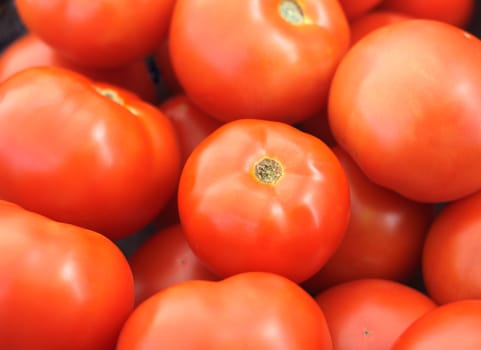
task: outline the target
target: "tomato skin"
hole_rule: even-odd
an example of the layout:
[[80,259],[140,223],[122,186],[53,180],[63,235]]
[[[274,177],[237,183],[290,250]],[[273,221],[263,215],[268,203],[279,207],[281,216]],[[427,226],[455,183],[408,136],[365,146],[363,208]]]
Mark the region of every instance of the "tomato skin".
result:
[[109,240],[98,233],[67,224],[56,222],[8,202],[0,201],[0,274],[2,289],[0,296],[0,348],[13,350],[22,349],[54,350],[77,349],[105,350],[113,348],[121,328],[134,306],[134,287],[132,275],[127,261],[118,248]]
[[159,291],[177,283],[190,280],[218,280],[219,278],[205,268],[192,251],[185,238],[184,232],[179,223],[162,229],[158,230],[139,247],[129,259],[130,264],[134,277],[136,293],[136,303],[137,305]]
[[234,350],[241,349],[289,350],[293,349],[314,350],[322,349],[329,350],[333,349],[323,312],[312,298],[295,283],[276,274],[257,272],[250,272],[237,275],[219,282],[199,281],[189,281],[172,286],[156,294],[137,307],[126,322],[120,334],[117,350],[162,349],[182,350],[187,349],[211,350],[230,349]]
[[339,4],[340,3],[348,19],[351,20],[355,19],[367,13],[368,13],[385,0],[339,0]]
[[336,145],[333,150],[341,163],[349,181],[351,214],[348,228],[338,249],[320,271],[302,285],[310,292],[317,294],[322,290],[340,283],[362,278],[381,278],[404,282],[412,280],[420,269],[421,259],[425,237],[434,216],[434,205],[414,202],[395,193],[373,183],[366,177],[346,152]]
[[451,24],[460,27],[466,27],[470,22],[474,13],[475,5],[476,0],[384,0],[381,5],[381,9],[392,10],[407,14],[414,17],[437,20]]
[[136,1],[134,7],[130,1],[123,1],[99,0],[95,1],[57,0],[40,1],[34,0],[16,0],[16,7],[21,18],[27,28],[71,60],[81,65],[91,67],[119,67],[142,59],[151,53],[165,40],[175,0],[142,0]]
[[422,260],[424,284],[430,296],[440,304],[466,299],[481,298],[481,260],[479,253],[481,246],[481,219],[479,215],[481,208],[481,191],[472,195],[451,203],[444,207],[431,226],[425,241]]
[[89,79],[70,71],[55,67],[44,67],[25,70],[8,79],[0,87],[0,197],[59,221],[71,223],[94,230],[116,239],[132,234],[147,225],[164,206],[174,193],[180,171],[180,154],[174,128],[167,117],[155,107],[141,101],[138,97],[123,90],[99,83],[94,86],[111,92],[124,100],[125,107],[99,94]]
[[380,10],[374,10],[359,17],[350,22],[351,36],[351,46],[353,45],[362,38],[371,32],[382,27],[402,21],[406,20],[413,19],[413,17],[407,14],[401,13],[396,11]]
[[[251,119],[244,119],[227,123],[217,129],[196,147],[184,166],[179,183],[178,200],[180,220],[192,249],[211,271],[222,277],[248,271],[264,271],[278,273],[299,283],[313,275],[331,256],[342,240],[349,219],[349,190],[346,175],[334,154],[322,141],[285,123]],[[264,160],[278,162],[283,172],[278,182],[265,183],[255,173],[266,168]]]
[[176,129],[179,140],[183,160],[182,163],[183,165],[187,159],[197,145],[211,133],[224,123],[210,116],[200,109],[191,101],[189,97],[184,94],[177,94],[166,99],[159,107],[162,112],[170,119]]
[[112,69],[96,69],[86,68],[69,61],[59,54],[52,48],[31,33],[28,33],[14,41],[0,56],[0,83],[9,77],[18,72],[25,69],[38,66],[54,66],[63,67],[80,73],[95,81],[99,81],[109,83],[129,90],[135,93],[147,102],[154,103],[158,103],[158,97],[157,92],[144,60],[139,60],[123,67]]
[[418,318],[436,308],[436,304],[428,297],[415,289],[393,281],[378,279],[360,279],[337,285],[328,289],[315,297],[326,317],[331,334],[333,346],[336,350],[360,350],[389,349],[403,331]]
[[440,306],[421,317],[408,327],[393,345],[392,350],[432,350],[430,349],[443,350],[459,349],[468,350],[477,350],[481,348],[481,334],[479,331],[481,328],[481,302],[478,298],[474,300],[464,300],[450,303]]
[[445,202],[470,194],[481,188],[481,177],[477,176],[481,171],[481,125],[480,120],[481,100],[477,98],[481,93],[481,67],[478,62],[481,55],[481,41],[456,27],[439,22],[427,20],[409,20],[397,23],[373,32],[355,45],[346,55],[340,65],[333,80],[329,101],[329,120],[332,132],[341,147],[345,149],[373,182],[397,192],[413,200],[423,202]]
[[326,104],[327,92],[334,70],[349,44],[349,26],[337,0],[310,0],[289,2],[302,9],[304,21],[300,24],[293,24],[284,19],[279,12],[279,6],[287,1],[269,0],[192,1],[188,0],[178,0],[174,9],[169,33],[169,49],[175,73],[186,94],[205,112],[222,121],[230,121],[242,118],[248,118],[281,121],[293,124],[314,115]]

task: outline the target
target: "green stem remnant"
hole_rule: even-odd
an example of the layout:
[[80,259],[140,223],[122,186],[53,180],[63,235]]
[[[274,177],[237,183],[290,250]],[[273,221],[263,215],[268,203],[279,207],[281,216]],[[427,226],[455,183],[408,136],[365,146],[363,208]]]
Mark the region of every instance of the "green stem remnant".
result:
[[278,7],[281,17],[286,21],[292,24],[297,25],[304,23],[305,19],[303,11],[300,5],[296,1],[292,0],[281,0]]
[[284,170],[280,162],[276,160],[270,158],[264,157],[255,163],[253,170],[255,176],[258,181],[265,184],[276,184],[282,177],[284,173]]

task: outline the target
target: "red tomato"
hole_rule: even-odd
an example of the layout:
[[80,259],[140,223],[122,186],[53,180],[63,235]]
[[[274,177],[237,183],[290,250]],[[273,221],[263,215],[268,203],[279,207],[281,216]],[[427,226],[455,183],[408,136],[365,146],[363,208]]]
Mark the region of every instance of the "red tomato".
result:
[[205,112],[222,121],[247,118],[274,120],[295,123],[314,115],[325,106],[329,86],[334,71],[349,45],[349,29],[347,21],[337,0],[261,0],[197,1],[178,0],[172,16],[169,39],[169,47],[174,71],[186,94]]
[[62,67],[73,70],[86,76],[93,80],[109,83],[129,90],[137,94],[145,100],[151,103],[157,103],[158,98],[156,89],[144,60],[140,60],[120,68],[110,69],[91,69],[80,66],[67,60],[53,49],[33,34],[27,34],[13,42],[0,56],[0,83],[14,74],[24,69],[39,66],[55,66]]
[[434,209],[432,205],[417,203],[373,183],[365,176],[350,157],[339,146],[332,149],[340,161],[348,177],[350,187],[351,213],[349,225],[341,245],[334,254],[319,272],[305,283],[304,287],[315,294],[328,287],[344,282],[361,278],[375,277],[405,282],[412,280],[420,268],[422,252],[425,237],[433,217]]
[[331,86],[329,101],[329,119],[332,132],[339,145],[345,149],[372,181],[414,200],[424,202],[443,202],[462,197],[481,188],[481,131],[481,66],[478,61],[481,56],[481,41],[458,28],[444,23],[428,20],[409,20],[397,23],[371,33],[353,47],[344,58],[337,71]]
[[157,215],[174,193],[180,172],[180,154],[174,128],[166,116],[155,107],[143,102],[133,94],[102,84],[94,84],[86,78],[73,72],[54,67],[25,69],[0,85],[0,198],[6,199],[59,221],[66,222],[89,228],[115,239],[129,235],[142,228]]
[[412,17],[406,14],[398,12],[393,11],[379,10],[375,10],[377,11],[372,11],[361,16],[350,22],[351,36],[351,46],[353,45],[362,38],[371,32],[382,27],[402,21],[412,19]]
[[313,299],[295,283],[278,275],[259,272],[252,272],[237,275],[220,282],[190,281],[172,286],[156,294],[137,307],[126,322],[120,334],[117,350],[158,349],[183,350],[187,349],[232,350],[251,349],[274,350],[290,350],[294,349],[311,350],[333,350],[325,318],[322,311]]
[[16,6],[21,19],[29,30],[70,59],[84,66],[101,67],[117,67],[140,60],[150,54],[165,40],[175,0],[143,0],[133,3],[128,0],[98,0],[94,1],[56,0],[41,1],[35,0],[15,0]]
[[[430,298],[418,291],[405,285],[391,281],[379,279],[360,279],[335,286],[318,295],[316,299],[324,312],[332,338],[334,350],[360,350],[389,349],[406,328],[421,316],[434,309],[436,305]],[[430,349],[439,349],[435,347]]]
[[361,16],[369,12],[385,0],[338,0],[343,9],[348,19],[352,20]]
[[461,27],[466,27],[470,22],[474,13],[476,0],[384,0],[381,6],[382,9],[398,11],[416,17],[421,18],[432,19],[445,22]]
[[208,135],[218,128],[223,123],[213,118],[200,109],[184,94],[180,94],[171,97],[164,101],[160,106],[161,111],[171,120],[177,132],[181,149],[182,157],[184,163],[195,147]]
[[113,349],[122,326],[133,309],[134,301],[134,285],[132,275],[127,261],[118,248],[109,240],[98,233],[67,224],[57,222],[4,201],[0,201],[0,278],[1,282],[0,305],[0,348],[12,350],[23,349],[50,350],[80,349],[99,350]]
[[481,257],[479,253],[481,249],[481,192],[477,193],[454,202],[445,207],[437,217],[430,229],[425,242],[423,254],[423,275],[426,288],[432,298],[442,304],[462,299],[481,298]]
[[134,277],[136,294],[136,304],[140,303],[157,292],[177,283],[190,280],[218,280],[219,278],[205,268],[192,251],[185,238],[184,232],[181,226],[178,224],[157,231],[140,246],[129,259]]
[[183,169],[179,184],[178,199],[180,219],[191,247],[207,267],[222,277],[248,271],[264,271],[278,273],[297,282],[303,281],[320,269],[341,242],[348,222],[349,212],[349,191],[346,175],[334,154],[322,141],[289,125],[278,122],[250,119],[245,119],[226,123],[211,134],[193,151]]
[[471,350],[477,350],[481,349],[481,300],[464,300],[443,305],[429,312],[411,324],[398,339],[390,350],[450,350],[454,349]]

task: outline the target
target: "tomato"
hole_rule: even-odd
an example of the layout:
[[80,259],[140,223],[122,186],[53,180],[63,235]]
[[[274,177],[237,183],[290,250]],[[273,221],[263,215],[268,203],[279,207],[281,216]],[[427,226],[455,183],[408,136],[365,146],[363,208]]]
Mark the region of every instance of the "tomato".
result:
[[218,128],[222,123],[216,119],[210,116],[200,109],[184,94],[177,94],[167,99],[159,106],[161,111],[170,119],[176,129],[180,144],[183,162],[184,163],[196,146],[208,135]]
[[313,275],[331,256],[342,240],[349,219],[349,189],[345,173],[332,151],[320,140],[285,123],[252,119],[242,119],[224,124],[202,141],[192,153],[183,168],[179,184],[178,199],[179,215],[188,240],[194,252],[207,267],[219,276],[224,277],[247,271],[264,271],[277,273],[299,282]]
[[175,0],[146,0],[136,1],[134,6],[130,0],[99,0],[95,1],[57,0],[40,1],[34,0],[16,0],[16,6],[21,19],[29,30],[67,57],[80,65],[92,67],[119,67],[142,59],[151,53],[165,40]]
[[13,350],[22,349],[54,350],[77,349],[104,350],[113,348],[122,325],[134,308],[134,285],[131,271],[125,258],[117,247],[109,240],[98,233],[71,225],[53,221],[36,213],[30,212],[12,203],[0,201],[0,276],[1,282],[0,305],[0,348]]
[[0,82],[5,80],[12,75],[24,69],[39,66],[55,66],[62,67],[73,70],[86,76],[93,80],[106,82],[129,90],[137,94],[145,100],[151,103],[157,103],[158,99],[157,92],[144,60],[140,60],[120,68],[110,69],[91,69],[80,66],[67,60],[53,49],[33,34],[26,34],[14,42],[4,51],[0,57]]
[[86,78],[73,72],[58,67],[44,67],[25,70],[15,75],[0,85],[0,197],[57,220],[74,224],[94,230],[116,239],[132,234],[143,227],[157,215],[174,193],[180,172],[180,153],[174,128],[167,117],[155,107],[148,104],[126,91],[99,83],[95,84]]
[[446,303],[462,299],[481,298],[481,258],[479,254],[481,247],[481,218],[480,214],[481,206],[481,192],[477,193],[454,202],[445,207],[435,220],[428,233],[424,247],[423,256],[423,276],[426,289],[433,299],[440,303]]
[[180,350],[184,349],[235,350],[239,349],[288,350],[294,349],[313,350],[329,350],[333,349],[325,318],[322,311],[313,299],[295,283],[276,274],[257,272],[250,272],[237,275],[219,282],[199,281],[190,281],[178,284],[158,292],[135,309],[126,322],[120,334],[117,350],[162,349]]
[[368,13],[380,4],[386,0],[338,0],[343,9],[348,19],[351,20],[355,19],[363,15]]
[[392,10],[408,14],[415,17],[437,20],[461,27],[466,27],[470,22],[474,13],[476,0],[384,0],[381,5],[381,9]]
[[136,304],[140,303],[157,292],[177,283],[190,280],[218,280],[219,278],[205,268],[192,251],[185,238],[184,231],[180,225],[176,224],[163,229],[158,230],[141,245],[133,254],[129,259],[134,277],[136,294]]
[[443,202],[462,197],[481,188],[481,161],[481,98],[481,67],[478,62],[481,55],[481,41],[472,35],[448,24],[429,20],[407,20],[385,27],[372,33],[359,42],[348,52],[339,66],[332,83],[329,98],[329,120],[332,132],[338,143],[349,154],[372,181],[399,193],[413,200],[423,202]]
[[[436,308],[436,304],[424,294],[406,285],[391,281],[379,279],[362,279],[337,285],[316,296],[316,300],[324,312],[332,338],[334,350],[358,350],[389,349],[406,328],[423,315]],[[434,347],[430,349],[438,349]]]
[[434,209],[432,205],[414,202],[371,182],[348,155],[339,146],[332,149],[341,163],[349,180],[351,213],[349,225],[341,244],[334,254],[318,273],[303,285],[312,293],[317,293],[326,288],[340,283],[356,279],[374,277],[395,280],[401,282],[409,282],[414,278],[420,267],[423,246],[425,237],[434,214]]
[[481,334],[479,331],[481,328],[481,300],[464,300],[446,304],[438,307],[421,317],[408,327],[393,345],[392,350],[450,350],[454,349],[473,350],[479,350],[481,347]]
[[380,10],[376,10],[365,14],[357,18],[350,22],[351,36],[351,46],[353,45],[362,38],[371,32],[382,27],[402,21],[414,18],[406,14],[394,11]]
[[337,0],[261,0],[198,1],[186,0],[177,0],[173,13],[169,34],[169,48],[174,72],[187,95],[205,112],[222,121],[230,121],[242,118],[263,119],[296,123],[317,113],[326,103],[327,93],[333,73],[349,45],[349,29],[347,21]]

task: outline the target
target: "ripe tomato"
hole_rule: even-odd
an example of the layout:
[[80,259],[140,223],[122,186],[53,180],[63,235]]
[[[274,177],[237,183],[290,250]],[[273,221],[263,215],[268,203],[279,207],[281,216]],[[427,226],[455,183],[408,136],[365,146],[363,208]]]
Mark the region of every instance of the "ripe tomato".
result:
[[249,349],[280,350],[300,349],[305,350],[332,350],[332,344],[324,315],[312,297],[291,281],[275,274],[256,272],[251,272],[237,275],[219,282],[197,281],[184,282],[165,289],[151,297],[135,309],[126,322],[120,334],[117,350],[158,349],[182,350],[186,349],[233,350]]
[[382,27],[402,21],[412,19],[412,17],[406,14],[394,11],[380,10],[375,10],[377,11],[372,11],[361,16],[350,22],[351,36],[351,46],[353,45],[362,38],[371,32]]
[[208,0],[204,1],[178,0],[173,13],[169,38],[169,46],[173,67],[179,81],[187,95],[205,112],[220,120],[227,121],[242,118],[267,119],[294,123],[310,117],[322,109],[326,102],[327,92],[334,71],[349,45],[349,27],[343,12],[337,0],[234,0],[224,1]]
[[137,94],[145,100],[151,103],[157,103],[158,99],[156,88],[150,76],[147,66],[143,60],[139,60],[123,67],[111,69],[93,69],[80,66],[66,59],[45,43],[33,34],[27,34],[13,42],[0,56],[0,82],[18,72],[27,68],[39,66],[55,66],[62,67],[73,70],[86,76],[93,80],[109,83],[129,90]]
[[454,349],[473,350],[477,350],[481,349],[481,300],[466,300],[449,303],[438,307],[424,315],[417,320],[407,328],[394,344],[391,350],[450,350]]
[[75,350],[98,350],[113,349],[121,328],[134,306],[134,285],[132,275],[127,261],[118,248],[109,240],[98,233],[67,224],[56,222],[8,202],[0,201],[0,278],[1,282],[0,303],[0,349]]
[[221,125],[223,124],[216,119],[210,116],[200,109],[184,94],[180,94],[167,98],[160,106],[160,110],[170,119],[173,124],[178,136],[182,155],[182,164],[184,164],[188,157],[196,146],[206,137]]
[[479,253],[481,248],[481,192],[477,193],[454,202],[445,207],[437,217],[430,229],[425,242],[423,254],[423,273],[425,286],[430,296],[439,303],[446,303],[462,299],[481,298],[481,257]]
[[208,268],[223,277],[246,271],[265,271],[278,273],[299,283],[313,275],[331,256],[342,240],[349,219],[349,191],[346,175],[334,154],[322,141],[289,125],[279,122],[250,119],[243,119],[224,124],[197,146],[184,166],[179,183],[178,200],[180,219],[191,247]]
[[192,251],[185,238],[184,231],[180,225],[176,224],[157,231],[140,246],[129,259],[134,277],[136,296],[136,304],[140,303],[157,292],[177,283],[190,280],[218,280],[219,278],[205,268]]
[[175,0],[143,0],[133,3],[128,0],[98,0],[94,1],[56,0],[41,1],[35,0],[16,0],[16,6],[21,19],[29,30],[70,59],[84,66],[99,67],[117,67],[140,60],[153,52],[166,38],[171,15]]
[[481,66],[478,61],[481,56],[481,40],[458,28],[444,23],[428,20],[411,20],[400,22],[375,31],[353,46],[341,63],[332,83],[329,101],[329,119],[332,132],[339,145],[346,150],[371,180],[416,201],[443,202],[462,197],[481,188],[481,161],[481,98]]
[[425,237],[433,217],[434,205],[417,203],[373,183],[365,176],[350,157],[339,146],[332,149],[340,161],[349,180],[351,204],[351,213],[349,225],[341,245],[320,271],[305,283],[304,287],[312,293],[317,293],[323,289],[344,282],[361,278],[374,277],[406,282],[414,278],[420,267],[423,246]]
[[155,107],[144,102],[134,95],[104,84],[95,84],[81,75],[56,67],[44,67],[25,70],[15,75],[0,85],[0,198],[6,199],[59,221],[66,222],[89,228],[115,239],[129,235],[144,227],[163,208],[174,193],[180,172],[180,153],[174,128],[166,116]]
[[381,9],[392,10],[408,14],[415,17],[437,20],[461,27],[466,27],[470,22],[474,13],[476,0],[384,0],[381,5]]
[[[358,350],[391,349],[392,345],[408,326],[420,317],[435,308],[436,304],[424,294],[406,285],[391,281],[379,279],[362,279],[337,285],[321,293],[315,298],[324,312],[332,338],[334,350]],[[430,349],[438,349],[434,347]]]
[[369,12],[385,0],[338,0],[343,9],[348,19],[352,20],[361,16]]

